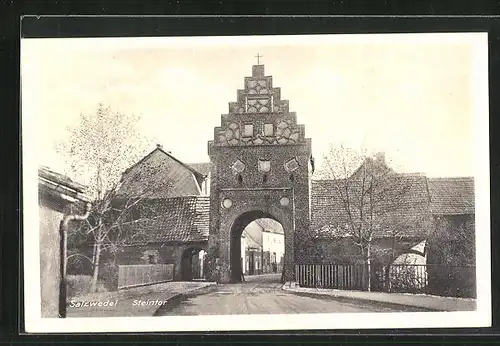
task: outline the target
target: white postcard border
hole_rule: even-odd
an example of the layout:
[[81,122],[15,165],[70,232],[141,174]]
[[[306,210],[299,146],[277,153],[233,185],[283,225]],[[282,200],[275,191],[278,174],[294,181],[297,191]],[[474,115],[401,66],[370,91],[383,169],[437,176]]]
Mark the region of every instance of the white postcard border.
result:
[[[22,114],[23,209],[23,228],[24,288],[25,323],[26,332],[33,333],[143,332],[268,330],[328,329],[415,328],[482,327],[491,326],[491,295],[489,159],[488,62],[488,46],[487,33],[444,34],[388,34],[364,35],[266,36],[238,37],[154,38],[137,38],[137,45],[177,44],[181,45],[226,43],[240,45],[258,42],[262,44],[282,44],[290,39],[300,43],[315,42],[334,43],[367,40],[371,42],[403,41],[410,35],[419,42],[439,42],[443,40],[460,43],[467,42],[474,45],[475,59],[475,77],[473,89],[475,109],[476,173],[475,179],[476,199],[476,226],[477,310],[472,312],[373,313],[292,314],[266,315],[189,316],[114,318],[41,318],[40,277],[40,248],[39,243],[37,171],[38,167],[36,139],[39,135],[36,114]],[[68,40],[68,44],[84,45],[89,39]],[[121,44],[119,39],[104,38],[111,44]],[[28,100],[22,99],[21,106]]]

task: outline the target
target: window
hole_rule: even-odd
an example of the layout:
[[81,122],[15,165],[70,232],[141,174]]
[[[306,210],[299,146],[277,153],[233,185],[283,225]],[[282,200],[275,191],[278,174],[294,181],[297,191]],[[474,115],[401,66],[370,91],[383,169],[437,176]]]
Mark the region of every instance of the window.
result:
[[243,136],[246,137],[252,137],[253,135],[253,124],[245,124],[244,127]]
[[273,136],[274,134],[274,125],[272,124],[264,124],[264,136]]
[[155,264],[156,262],[155,257],[154,255],[150,255],[148,256],[149,260],[149,264]]

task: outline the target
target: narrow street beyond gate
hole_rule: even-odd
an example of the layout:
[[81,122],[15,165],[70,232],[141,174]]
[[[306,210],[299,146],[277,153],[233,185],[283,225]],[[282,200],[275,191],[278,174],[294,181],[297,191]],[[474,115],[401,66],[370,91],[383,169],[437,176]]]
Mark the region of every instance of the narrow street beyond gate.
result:
[[351,300],[326,299],[296,295],[283,290],[280,281],[280,274],[265,274],[247,277],[246,282],[235,284],[226,284],[218,285],[216,290],[208,294],[191,297],[184,301],[178,306],[170,310],[160,311],[157,315],[169,316],[182,315],[219,315],[242,314],[285,314],[308,313],[334,313],[357,312],[384,312],[423,311],[417,308],[405,307],[397,307],[363,301]]

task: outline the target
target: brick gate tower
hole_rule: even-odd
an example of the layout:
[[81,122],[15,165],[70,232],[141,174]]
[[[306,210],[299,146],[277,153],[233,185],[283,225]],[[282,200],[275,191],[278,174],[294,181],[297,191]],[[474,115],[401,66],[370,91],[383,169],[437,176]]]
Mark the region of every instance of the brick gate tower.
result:
[[241,281],[241,235],[244,228],[252,221],[259,218],[270,218],[282,223],[285,235],[285,250],[282,280],[289,281],[294,279],[294,266],[299,232],[308,231],[310,219],[310,180],[311,140],[305,137],[305,126],[297,124],[295,112],[289,112],[288,101],[280,99],[280,88],[272,87],[272,76],[265,76],[263,65],[253,65],[252,76],[244,79],[244,90],[237,90],[237,102],[229,102],[229,114],[221,115],[221,126],[214,128],[214,139],[208,142],[208,151],[211,163],[211,173],[209,257],[209,279],[224,283]]

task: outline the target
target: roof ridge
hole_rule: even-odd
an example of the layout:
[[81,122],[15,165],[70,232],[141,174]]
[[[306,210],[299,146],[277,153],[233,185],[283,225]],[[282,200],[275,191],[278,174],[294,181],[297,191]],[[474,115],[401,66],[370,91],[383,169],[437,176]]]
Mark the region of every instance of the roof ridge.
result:
[[53,170],[46,166],[39,166],[38,171],[38,176],[45,179],[67,187],[83,194],[88,187],[88,186],[82,184],[75,181],[65,174],[59,173]]
[[246,236],[256,244],[259,246],[263,246],[251,236],[250,233],[249,233],[245,231]]
[[199,172],[195,170],[187,164],[183,162],[179,159],[165,151],[161,148],[160,147],[156,147],[156,148],[142,158],[137,162],[125,170],[122,174],[122,176],[129,172],[130,170],[138,165],[143,162],[155,152],[158,151],[169,157],[180,164],[187,169],[192,172],[192,173],[201,177],[205,176]]
[[187,164],[173,156],[173,155],[165,151],[160,147],[158,147],[154,150],[159,150],[163,153],[169,157],[173,159],[189,170],[195,174],[199,174],[202,178],[204,176],[199,172],[195,170]]

